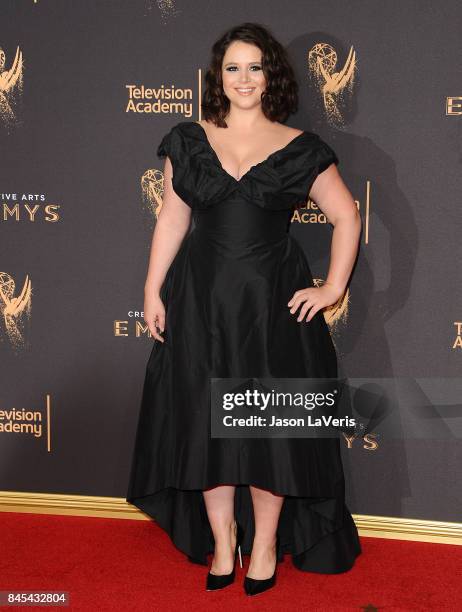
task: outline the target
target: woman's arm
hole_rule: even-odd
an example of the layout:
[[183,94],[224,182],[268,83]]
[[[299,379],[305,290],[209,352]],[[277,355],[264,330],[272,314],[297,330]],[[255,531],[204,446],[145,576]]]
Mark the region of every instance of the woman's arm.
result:
[[356,205],[352,196],[342,179],[335,164],[331,164],[328,168],[318,175],[311,188],[310,197],[326,216],[328,220],[334,227],[332,238],[329,271],[325,283],[320,287],[310,287],[296,291],[288,304],[291,314],[295,313],[302,302],[305,302],[300,311],[297,321],[302,321],[310,308],[310,312],[306,318],[308,322],[321,309],[335,303],[344,293],[357,255],[361,230],[361,218]]
[[144,318],[152,335],[157,339],[163,342],[163,338],[157,333],[156,324],[163,333],[165,324],[165,309],[160,298],[160,291],[166,275],[171,264],[176,255],[189,228],[191,220],[191,209],[175,192],[172,186],[173,167],[170,160],[167,156],[164,168],[164,189],[162,206],[153,233],[148,269],[144,291],[145,295]]

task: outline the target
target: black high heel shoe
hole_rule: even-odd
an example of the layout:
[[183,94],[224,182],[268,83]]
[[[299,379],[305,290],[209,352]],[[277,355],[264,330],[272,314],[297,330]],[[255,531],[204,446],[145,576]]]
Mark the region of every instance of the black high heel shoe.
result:
[[236,523],[236,546],[234,556],[234,566],[231,573],[222,575],[217,575],[213,574],[209,571],[207,576],[206,585],[206,590],[209,591],[221,589],[233,583],[235,578],[235,565],[237,556],[238,556],[241,569],[243,566],[241,550],[241,545],[243,537],[243,531],[239,523]]
[[276,582],[276,572],[278,561],[279,556],[280,558],[280,543],[279,536],[277,536],[276,541],[276,560],[275,569],[273,574],[270,578],[266,579],[254,579],[246,576],[244,580],[244,589],[246,594],[250,596],[256,595],[265,591],[274,586]]

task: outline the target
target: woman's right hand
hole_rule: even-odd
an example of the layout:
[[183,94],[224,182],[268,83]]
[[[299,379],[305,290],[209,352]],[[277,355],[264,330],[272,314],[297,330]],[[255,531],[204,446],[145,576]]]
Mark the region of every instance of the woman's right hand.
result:
[[144,319],[147,324],[151,334],[155,339],[164,342],[164,338],[160,335],[159,331],[163,334],[165,327],[165,308],[159,294],[146,294],[144,304]]

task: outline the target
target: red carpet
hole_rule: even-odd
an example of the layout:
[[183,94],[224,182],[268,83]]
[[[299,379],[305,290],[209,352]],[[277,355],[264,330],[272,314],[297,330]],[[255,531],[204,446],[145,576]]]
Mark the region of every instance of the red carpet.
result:
[[[222,592],[210,593],[204,591],[206,568],[192,564],[172,545],[163,531],[152,522],[33,514],[1,513],[0,560],[0,590],[60,590],[69,592],[71,601],[69,609],[91,611],[118,610],[238,610],[309,610],[318,611],[376,609],[387,611],[461,610],[462,604],[462,550],[461,546],[367,538],[361,538],[363,552],[350,572],[337,575],[323,575],[300,572],[293,567],[289,555],[278,567],[278,583],[274,589],[251,599],[241,591],[245,569],[237,568],[237,582]],[[31,609],[12,606],[10,610]]]

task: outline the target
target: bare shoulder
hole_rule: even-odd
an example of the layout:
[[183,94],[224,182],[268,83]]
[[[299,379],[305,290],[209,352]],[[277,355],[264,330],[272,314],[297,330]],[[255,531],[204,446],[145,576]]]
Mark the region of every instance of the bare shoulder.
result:
[[300,129],[284,125],[276,122],[275,124],[275,128],[280,135],[284,138],[290,139],[295,137],[303,133],[305,131]]
[[210,134],[212,135],[219,129],[213,122],[205,120],[198,120],[194,122],[196,123],[202,128],[205,133],[206,134]]
[[196,120],[198,121],[194,121],[202,127],[206,127],[207,129],[211,129],[216,128],[215,124],[213,122],[205,120]]

